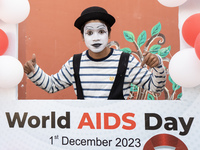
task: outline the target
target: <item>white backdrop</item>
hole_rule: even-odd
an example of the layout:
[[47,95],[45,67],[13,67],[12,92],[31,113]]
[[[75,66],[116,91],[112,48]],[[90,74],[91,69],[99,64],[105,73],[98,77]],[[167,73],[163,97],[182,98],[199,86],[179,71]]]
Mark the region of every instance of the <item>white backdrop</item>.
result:
[[[1,125],[0,130],[1,135],[0,138],[0,149],[13,150],[24,149],[28,150],[45,149],[51,150],[56,149],[56,150],[63,149],[108,149],[121,149],[122,147],[116,147],[117,138],[122,139],[128,139],[133,138],[137,142],[136,138],[141,139],[141,146],[132,148],[128,147],[123,147],[129,149],[142,149],[146,142],[153,136],[159,134],[169,134],[177,137],[186,144],[189,150],[198,149],[200,146],[198,140],[200,136],[199,128],[200,120],[199,121],[200,115],[199,109],[200,101],[200,86],[192,88],[182,88],[183,96],[181,101],[106,101],[102,102],[102,101],[63,101],[56,100],[46,101],[33,101],[17,100],[17,87],[9,89],[0,89],[0,121]],[[131,119],[136,123],[136,127],[130,131],[122,129],[123,121],[121,120],[120,126],[116,129],[109,130],[107,129],[94,129],[92,130],[87,126],[82,129],[76,129],[79,123],[83,114],[87,112],[90,115],[93,122],[96,123],[96,113],[101,113],[102,121],[104,113],[112,113],[116,114],[121,118],[122,115],[130,112],[136,115]],[[200,13],[200,0],[188,0],[187,2],[179,7],[179,24],[178,26],[180,30],[180,49],[183,49],[191,47],[182,39],[181,29],[184,22],[189,16],[196,13]],[[0,20],[0,27],[7,35],[9,39],[9,47],[5,54],[18,58],[18,25],[11,24],[7,24]],[[94,147],[90,146],[78,146],[62,145],[62,137],[77,138],[83,139],[88,138],[112,140],[111,145],[109,146],[98,146]],[[42,129],[42,116],[51,116],[51,112],[55,112],[56,117],[63,116],[68,112],[70,112],[70,129],[60,129],[57,125],[55,129],[51,127],[50,120],[47,121],[47,127]],[[156,130],[145,130],[145,114],[149,113],[155,113],[161,116],[163,122],[161,127]],[[8,123],[8,119],[6,116],[6,111],[10,116],[13,119],[14,114],[18,112],[21,119],[26,112],[28,113],[24,124],[24,128],[19,128],[18,123],[15,124],[14,128],[10,127]],[[166,122],[165,117],[174,117],[177,121],[177,130],[167,131],[164,126]],[[180,132],[185,130],[180,122],[179,117],[184,118],[186,125],[191,117],[194,119],[186,135],[179,135]],[[34,120],[33,118],[39,118],[41,124],[36,128],[31,128],[28,119],[33,120],[32,124],[37,123],[38,120]],[[156,124],[155,118],[151,122]],[[53,145],[51,143],[53,139]]]

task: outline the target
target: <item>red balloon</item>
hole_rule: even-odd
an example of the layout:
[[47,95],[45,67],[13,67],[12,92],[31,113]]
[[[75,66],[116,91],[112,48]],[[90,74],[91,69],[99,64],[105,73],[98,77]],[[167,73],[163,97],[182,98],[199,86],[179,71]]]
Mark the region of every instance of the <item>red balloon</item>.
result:
[[197,57],[200,59],[200,33],[199,33],[195,41],[195,45],[194,46]]
[[8,38],[6,34],[3,30],[0,29],[0,56],[3,55],[6,51],[8,47]]
[[197,36],[200,32],[200,13],[196,13],[198,14],[195,14],[186,19],[186,20],[183,25],[182,28],[182,34],[184,39],[190,46],[194,47],[195,41],[197,37]]

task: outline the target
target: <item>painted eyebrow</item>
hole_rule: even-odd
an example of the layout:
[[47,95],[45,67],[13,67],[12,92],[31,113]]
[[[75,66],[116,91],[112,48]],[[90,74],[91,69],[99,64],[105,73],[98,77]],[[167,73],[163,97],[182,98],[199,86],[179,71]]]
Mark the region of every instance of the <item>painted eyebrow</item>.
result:
[[88,26],[84,27],[87,29],[94,28],[92,26]]
[[100,25],[96,28],[102,28],[100,27],[105,28],[107,27],[104,25]]
[[[106,28],[106,26],[104,25],[101,25],[97,26],[97,28]],[[87,26],[84,28],[88,29],[92,28],[93,30],[93,27],[91,26]]]

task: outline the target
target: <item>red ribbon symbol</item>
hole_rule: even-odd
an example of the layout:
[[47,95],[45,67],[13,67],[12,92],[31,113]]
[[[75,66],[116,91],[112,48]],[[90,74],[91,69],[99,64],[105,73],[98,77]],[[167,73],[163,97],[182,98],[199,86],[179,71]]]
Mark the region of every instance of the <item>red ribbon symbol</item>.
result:
[[163,146],[168,146],[175,147],[175,150],[188,150],[187,146],[179,139],[177,137],[167,134],[160,134],[155,136],[154,136],[150,139],[148,140],[143,149],[144,150],[155,150],[154,147]]

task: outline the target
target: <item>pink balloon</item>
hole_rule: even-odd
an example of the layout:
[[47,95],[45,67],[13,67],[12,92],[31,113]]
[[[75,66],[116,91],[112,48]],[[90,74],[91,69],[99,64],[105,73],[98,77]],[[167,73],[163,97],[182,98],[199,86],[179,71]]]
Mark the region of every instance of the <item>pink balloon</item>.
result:
[[199,33],[195,41],[195,46],[194,44],[196,54],[200,61],[200,33]]
[[195,14],[186,19],[186,20],[183,25],[182,28],[182,34],[184,39],[190,46],[194,47],[195,41],[197,37],[197,36],[200,32],[200,13],[196,13],[198,14]]

